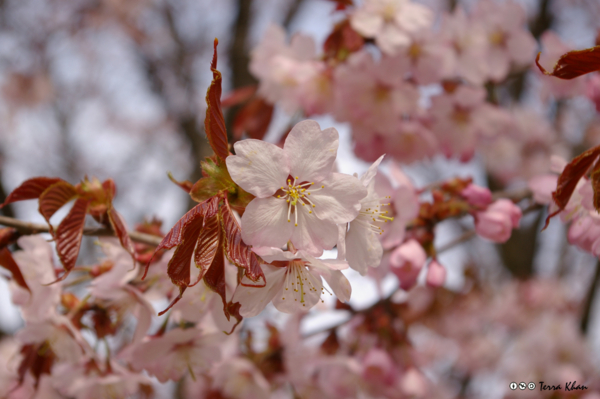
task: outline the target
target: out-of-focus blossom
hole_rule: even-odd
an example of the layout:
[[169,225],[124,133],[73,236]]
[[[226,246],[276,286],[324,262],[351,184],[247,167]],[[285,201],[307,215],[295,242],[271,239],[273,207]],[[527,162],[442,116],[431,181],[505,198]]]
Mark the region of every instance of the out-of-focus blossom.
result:
[[181,329],[176,327],[159,337],[149,339],[129,349],[126,357],[137,371],[145,370],[162,382],[169,380],[177,381],[189,373],[193,373],[192,378],[200,374],[219,361],[221,356],[218,343],[222,340],[221,334],[206,334],[196,328]]
[[522,214],[521,209],[508,199],[499,199],[493,203],[484,211],[476,212],[474,216],[475,220],[475,230],[478,235],[494,242],[502,243],[507,241],[510,237],[513,229],[518,227]]
[[478,85],[483,84],[488,76],[487,53],[487,43],[484,28],[477,22],[470,21],[463,9],[459,6],[453,14],[444,16],[440,36],[441,41],[454,50],[453,54],[454,74],[458,77],[466,79],[469,82]]
[[431,30],[422,30],[411,34],[411,45],[401,49],[399,53],[401,57],[407,57],[410,61],[409,70],[412,77],[418,84],[425,85],[439,82],[443,79],[451,77],[455,67],[455,62],[452,48],[440,42],[438,37]]
[[340,271],[349,267],[345,261],[329,259],[324,260],[316,259],[300,249],[295,253],[291,251],[283,251],[277,248],[260,247],[252,249],[266,262],[276,262],[277,266],[266,264],[262,265],[266,280],[266,287],[257,287],[245,276],[242,281],[242,285],[238,286],[232,300],[241,304],[240,314],[245,317],[257,316],[270,301],[279,310],[285,313],[295,313],[299,311],[307,311],[318,303],[324,291],[322,280],[324,278],[340,301],[349,301],[351,293],[351,286],[347,279]]
[[430,9],[422,5],[406,0],[366,0],[351,16],[350,20],[353,28],[365,37],[374,38],[377,45],[384,53],[392,55],[397,53],[399,49],[410,45],[411,41],[410,34],[430,27],[433,22],[433,14]]
[[412,288],[416,283],[419,275],[427,259],[427,255],[421,245],[415,239],[411,239],[396,248],[391,254],[389,262],[391,267],[391,271],[397,276],[400,281],[400,287],[405,290]]
[[461,191],[460,195],[464,197],[470,205],[477,207],[484,208],[488,206],[492,201],[492,194],[490,190],[486,187],[479,186],[474,184],[469,184],[466,188]]
[[532,34],[526,28],[527,19],[524,8],[520,5],[513,1],[508,1],[501,4],[490,0],[482,0],[476,3],[471,19],[480,25],[484,31],[484,36],[488,42],[488,46],[486,59],[489,78],[494,81],[500,81],[506,78],[510,70],[511,64],[519,66],[531,65],[536,47],[536,42]]
[[419,94],[415,86],[406,82],[404,78],[409,69],[408,59],[401,57],[383,57],[378,63],[374,60],[372,55],[366,51],[362,51],[352,54],[346,62],[335,70],[335,107],[334,114],[337,120],[351,122],[354,128],[366,133],[377,133],[386,136],[396,133],[403,115],[412,113],[417,110]]
[[233,358],[221,364],[214,372],[214,386],[228,398],[237,399],[260,399],[269,397],[270,389],[270,384],[251,362],[242,358]]
[[512,119],[509,113],[485,102],[485,90],[481,88],[470,87],[462,85],[432,99],[431,114],[433,118],[431,129],[440,142],[442,152],[448,157],[457,156],[462,160],[467,160],[472,157],[476,145],[481,138],[489,139],[505,133],[511,127]]
[[429,263],[426,278],[426,282],[428,286],[437,288],[443,286],[445,282],[447,273],[445,268],[435,258]]
[[245,140],[235,143],[236,156],[227,157],[227,166],[233,180],[244,189],[257,197],[249,203],[242,217],[242,238],[248,245],[282,247],[289,239],[298,249],[302,249],[315,256],[320,256],[324,249],[332,249],[336,242],[338,230],[336,224],[347,223],[356,217],[360,209],[360,201],[368,192],[356,177],[332,172],[337,152],[339,135],[333,127],[322,131],[317,122],[308,120],[299,123],[291,130],[282,149],[272,144],[257,140]]

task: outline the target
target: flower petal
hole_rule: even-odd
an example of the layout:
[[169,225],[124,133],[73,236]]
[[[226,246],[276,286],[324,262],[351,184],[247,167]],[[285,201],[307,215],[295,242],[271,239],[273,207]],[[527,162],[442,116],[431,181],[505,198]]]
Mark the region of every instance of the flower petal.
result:
[[265,198],[274,194],[285,182],[289,174],[288,162],[284,151],[275,145],[260,140],[249,139],[234,143],[236,155],[227,157],[226,161],[227,167],[232,179],[236,183],[246,191],[260,198]]
[[[319,302],[322,290],[322,283],[321,276],[315,271],[308,270],[304,267],[297,266],[288,268],[285,280],[277,293],[273,299],[274,306],[280,311],[286,313],[295,313],[299,311],[307,311]],[[302,280],[302,285],[298,286],[300,279]]]
[[385,154],[379,157],[369,168],[366,173],[361,176],[360,180],[366,188],[369,184],[375,177],[377,173],[377,169],[379,165],[382,161],[385,155]]
[[329,178],[322,182],[322,189],[316,188],[308,197],[316,206],[312,209],[318,218],[338,224],[349,222],[356,218],[361,207],[360,202],[367,194],[367,190],[357,178],[353,176],[337,173],[333,173]]
[[343,273],[337,270],[331,270],[328,274],[324,274],[323,277],[331,288],[338,299],[343,302],[347,302],[350,300],[352,289],[351,284]]
[[[265,275],[266,282],[266,286],[261,288],[255,287],[250,287],[239,285],[234,294],[232,300],[233,303],[239,302],[241,304],[240,313],[243,317],[252,317],[258,315],[275,296],[282,289],[286,271],[286,267],[275,267],[263,263],[262,268]],[[241,283],[250,285],[254,285],[254,283],[244,276]]]
[[350,267],[359,272],[362,276],[366,275],[368,267],[376,267],[380,264],[383,253],[383,248],[376,234],[369,230],[363,225],[356,223],[350,223],[350,229],[346,236],[347,259]]
[[287,261],[299,258],[299,256],[289,251],[284,251],[280,248],[266,247],[253,247],[252,251],[261,257],[265,261],[269,263],[276,261]]
[[301,249],[314,256],[320,256],[324,249],[332,249],[337,242],[338,232],[337,226],[333,223],[319,219],[315,214],[309,214],[305,207],[297,207],[298,217],[298,226],[293,226],[291,237],[291,241],[297,249]]
[[242,239],[247,245],[261,246],[282,247],[292,235],[293,224],[288,222],[287,213],[287,205],[286,201],[272,197],[267,198],[256,198],[249,203],[242,217]]
[[295,125],[292,129],[285,142],[283,150],[288,158],[291,173],[294,177],[299,176],[299,181],[320,182],[326,178],[332,173],[339,143],[339,136],[336,128],[329,128],[321,131],[319,124],[315,121],[311,120],[305,120]]

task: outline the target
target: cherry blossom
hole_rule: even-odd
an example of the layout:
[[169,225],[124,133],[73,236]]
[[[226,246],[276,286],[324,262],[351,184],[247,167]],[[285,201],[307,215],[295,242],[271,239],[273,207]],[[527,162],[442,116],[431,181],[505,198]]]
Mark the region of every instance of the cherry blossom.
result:
[[475,218],[475,229],[478,235],[495,242],[505,242],[510,238],[512,230],[519,226],[520,221],[522,214],[521,209],[508,199],[499,199],[493,203],[484,211],[476,212],[474,216]]
[[430,27],[433,21],[433,15],[430,9],[422,5],[405,0],[366,0],[351,16],[352,27],[367,38],[374,38],[377,45],[383,52],[392,55],[397,53],[398,49],[410,45],[411,41],[409,34]]
[[395,249],[391,254],[389,262],[391,267],[391,271],[397,276],[400,281],[400,287],[405,290],[412,288],[416,283],[418,277],[427,259],[427,255],[419,243],[415,239],[410,239]]
[[274,306],[279,310],[286,313],[294,313],[298,311],[306,311],[317,304],[325,290],[322,281],[323,277],[340,301],[349,301],[352,287],[340,270],[348,268],[347,262],[339,260],[320,260],[301,250],[295,251],[283,251],[277,248],[260,247],[252,249],[267,262],[274,262],[278,265],[262,264],[267,283],[265,287],[259,287],[253,286],[251,281],[245,277],[233,296],[232,302],[237,302],[241,304],[240,314],[246,317],[257,316],[271,300]]
[[242,238],[248,245],[282,247],[289,239],[296,247],[318,257],[324,249],[331,249],[337,241],[337,224],[349,222],[359,214],[360,200],[366,196],[367,191],[356,177],[332,172],[338,146],[338,133],[333,127],[322,131],[317,122],[308,120],[298,123],[289,134],[282,149],[272,144],[256,140],[246,140],[235,143],[236,156],[227,157],[227,166],[233,180],[244,189],[257,197],[249,203],[242,217]]

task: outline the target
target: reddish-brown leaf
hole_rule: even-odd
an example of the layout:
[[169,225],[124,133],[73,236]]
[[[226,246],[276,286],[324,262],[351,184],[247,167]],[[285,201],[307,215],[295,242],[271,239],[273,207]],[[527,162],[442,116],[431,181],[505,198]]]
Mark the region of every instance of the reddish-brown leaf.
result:
[[18,187],[10,193],[0,208],[8,204],[19,201],[39,198],[39,197],[47,188],[56,183],[63,180],[59,178],[38,177],[29,179],[24,182]]
[[122,217],[113,207],[108,209],[108,215],[112,228],[116,234],[122,247],[131,255],[135,261],[135,251],[133,243],[127,231],[126,225]]
[[11,252],[6,248],[2,248],[0,251],[0,265],[6,269],[11,272],[14,280],[18,285],[27,290],[31,292],[22,274],[18,265],[12,256]]
[[546,71],[540,64],[539,61],[541,53],[538,53],[536,60],[536,64],[543,74],[567,80],[582,76],[582,75],[600,70],[600,46],[596,46],[588,49],[571,51],[561,56],[551,72]]
[[336,9],[334,10],[341,11],[346,9],[346,7],[354,5],[353,4],[353,0],[330,0],[328,1],[336,3]]
[[241,322],[243,318],[239,312],[242,305],[238,302],[235,303],[229,302],[226,309],[227,309],[225,313],[226,315],[233,316],[237,321],[236,323],[229,332],[224,331],[225,334],[230,335]]
[[265,277],[256,254],[250,250],[250,247],[243,242],[241,236],[241,229],[228,203],[227,199],[224,199],[224,205],[220,209],[221,218],[225,241],[225,253],[229,261],[239,267],[244,269],[247,277],[256,282],[261,278],[265,281]]
[[42,374],[49,374],[56,357],[51,348],[44,343],[39,344],[24,345],[21,350],[22,359],[17,370],[19,386],[24,382],[28,370],[34,379],[34,388],[38,388],[39,381]]
[[552,194],[553,199],[558,206],[558,210],[548,216],[545,223],[544,230],[548,225],[550,219],[564,209],[568,203],[575,189],[578,182],[586,173],[600,154],[600,146],[597,146],[581,154],[568,163],[558,178],[557,185],[557,189]]
[[266,133],[271,122],[274,106],[260,97],[255,97],[238,112],[233,123],[233,136],[239,139],[245,133],[251,138],[261,140]]
[[221,100],[221,106],[225,108],[243,103],[247,101],[254,96],[257,90],[258,86],[256,85],[250,85],[239,88],[228,94],[225,98]]
[[188,287],[186,286],[179,286],[179,291],[180,291],[177,297],[171,302],[167,308],[162,311],[158,313],[158,316],[162,316],[164,314],[169,310],[182,298],[183,294]]
[[211,69],[213,73],[213,79],[207,93],[206,97],[207,107],[205,121],[205,131],[210,145],[216,155],[220,158],[224,160],[229,154],[227,134],[220,100],[222,88],[221,89],[222,79],[221,73],[217,69],[217,51],[218,39],[214,40],[214,53],[211,65]]
[[220,244],[221,234],[220,235],[221,225],[217,212],[214,214],[209,216],[205,216],[203,227],[198,239],[198,244],[195,251],[194,260],[196,267],[200,269],[198,280],[202,279],[213,262]]
[[85,222],[85,218],[89,205],[89,200],[80,198],[75,201],[75,202],[69,213],[61,222],[55,232],[56,248],[60,261],[65,269],[65,273],[55,281],[61,281],[66,278],[75,265],[79,252],[83,235],[83,231]]
[[[223,304],[224,313],[229,321],[230,316],[227,307],[226,291],[225,268],[224,254],[222,245],[218,245],[216,251],[213,261],[204,275],[203,282],[212,290],[221,296]],[[219,232],[219,236],[222,236],[222,232]],[[222,241],[222,237],[220,237],[218,241]]]
[[21,235],[17,229],[13,228],[0,228],[0,249],[5,247],[11,244],[16,242],[16,241]]
[[[163,249],[170,249],[181,244],[183,237],[183,231],[187,224],[192,223],[199,217],[202,217],[206,214],[213,214],[218,209],[218,205],[220,200],[219,197],[213,197],[199,204],[186,213],[173,227],[163,239],[159,245],[155,250],[155,254]],[[149,266],[152,260],[152,257],[146,265],[146,269],[142,280],[146,276]]]
[[600,211],[600,159],[598,159],[595,164],[592,170],[590,177],[594,195],[593,198],[593,204],[596,211]]
[[167,274],[175,285],[188,287],[190,284],[190,269],[192,256],[197,243],[200,232],[203,226],[204,215],[199,215],[189,223],[186,224],[182,231],[182,239],[169,262]]
[[346,59],[350,54],[359,50],[364,46],[364,38],[351,27],[349,20],[346,19],[335,25],[333,30],[324,43],[324,52],[327,58],[336,59],[342,61]]
[[188,180],[180,181],[176,180],[172,175],[171,172],[168,172],[168,177],[171,181],[177,185],[187,193],[190,193],[191,187],[192,189],[193,184],[192,182]]
[[58,181],[46,189],[39,197],[39,204],[38,209],[52,229],[50,223],[50,219],[55,213],[57,211],[77,195],[76,191],[73,185],[65,181]]

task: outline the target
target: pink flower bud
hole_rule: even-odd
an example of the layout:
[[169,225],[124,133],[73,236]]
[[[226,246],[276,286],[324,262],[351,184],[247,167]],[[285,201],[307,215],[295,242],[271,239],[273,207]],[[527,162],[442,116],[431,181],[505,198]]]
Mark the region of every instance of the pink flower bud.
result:
[[405,290],[412,288],[416,283],[419,274],[426,261],[427,256],[421,245],[416,240],[412,239],[397,247],[391,254],[390,261],[391,271],[397,276],[400,281],[400,287]]
[[492,196],[491,192],[488,188],[480,186],[473,184],[469,184],[460,194],[465,198],[470,205],[483,208],[487,206],[492,203]]
[[511,236],[512,229],[518,227],[522,214],[521,210],[511,201],[507,199],[500,199],[491,204],[485,211],[478,212],[474,215],[475,219],[475,229],[478,235],[482,237],[498,243],[506,242]]
[[427,285],[435,288],[443,286],[446,279],[446,275],[447,273],[445,268],[434,258],[430,263],[428,267],[427,273],[426,280]]

